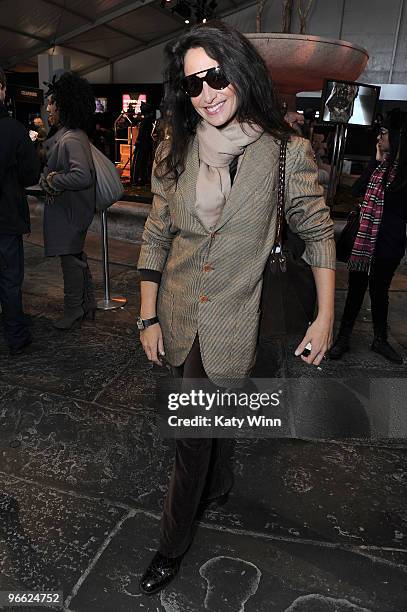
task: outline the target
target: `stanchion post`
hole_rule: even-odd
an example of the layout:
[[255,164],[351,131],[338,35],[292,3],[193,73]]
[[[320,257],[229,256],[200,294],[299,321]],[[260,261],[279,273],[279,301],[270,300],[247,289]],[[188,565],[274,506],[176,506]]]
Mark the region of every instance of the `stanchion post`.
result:
[[108,253],[108,242],[107,219],[107,214],[105,210],[101,212],[101,228],[102,250],[103,275],[104,281],[104,299],[97,302],[97,308],[103,310],[112,310],[122,308],[126,305],[127,301],[126,297],[118,296],[111,297],[110,292],[109,258]]

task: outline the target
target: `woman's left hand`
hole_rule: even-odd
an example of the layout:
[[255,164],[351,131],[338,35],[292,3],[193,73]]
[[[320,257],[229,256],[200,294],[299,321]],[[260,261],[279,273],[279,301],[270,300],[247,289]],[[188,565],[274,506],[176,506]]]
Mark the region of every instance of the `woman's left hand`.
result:
[[[328,351],[332,344],[333,332],[333,318],[329,318],[317,317],[313,323],[309,327],[302,341],[298,346],[295,352],[296,357],[301,355],[301,358],[304,362],[318,366],[325,357],[326,352]],[[307,356],[302,355],[302,353],[309,342],[312,348],[310,354]]]

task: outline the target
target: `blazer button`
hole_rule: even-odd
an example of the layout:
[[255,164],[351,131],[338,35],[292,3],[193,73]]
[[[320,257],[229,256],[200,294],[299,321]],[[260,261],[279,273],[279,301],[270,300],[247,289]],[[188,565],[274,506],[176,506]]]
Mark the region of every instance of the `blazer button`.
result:
[[203,267],[203,271],[205,272],[209,272],[215,269],[211,266],[212,265],[206,264]]
[[209,301],[209,298],[207,296],[203,295],[199,297],[200,304],[201,303],[205,303]]

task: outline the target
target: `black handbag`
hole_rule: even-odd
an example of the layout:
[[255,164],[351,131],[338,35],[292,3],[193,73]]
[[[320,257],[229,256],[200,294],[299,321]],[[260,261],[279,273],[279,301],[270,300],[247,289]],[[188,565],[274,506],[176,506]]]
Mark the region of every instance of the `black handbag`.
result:
[[351,212],[348,216],[347,221],[338,239],[336,246],[336,255],[338,260],[344,263],[347,263],[350,257],[359,228],[360,224],[360,209]]
[[263,277],[263,287],[261,301],[261,314],[259,334],[259,341],[265,341],[288,335],[304,335],[309,325],[314,319],[316,307],[316,288],[313,274],[310,266],[301,257],[305,249],[305,244],[302,239],[290,230],[285,220],[284,210],[285,174],[287,141],[281,141],[280,147],[278,189],[277,219],[275,240],[266,264]]

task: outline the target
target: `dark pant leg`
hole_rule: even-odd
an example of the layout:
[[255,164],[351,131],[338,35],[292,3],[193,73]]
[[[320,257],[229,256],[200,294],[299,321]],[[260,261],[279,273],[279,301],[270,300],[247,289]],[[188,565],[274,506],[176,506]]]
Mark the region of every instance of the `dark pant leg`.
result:
[[349,271],[348,284],[348,291],[340,328],[340,334],[351,334],[353,327],[362,305],[368,284],[369,277],[368,272]]
[[176,441],[176,450],[174,464],[168,492],[164,505],[164,510],[161,523],[160,551],[163,555],[174,558],[182,554],[187,550],[192,538],[192,528],[205,485],[212,451],[212,439],[183,439]]
[[26,342],[30,335],[23,310],[22,301],[22,285],[24,277],[24,254],[22,236],[16,235],[0,235],[0,299],[2,306],[5,338],[9,347],[17,348]]
[[212,441],[211,455],[204,489],[202,495],[202,500],[207,501],[215,499],[230,491],[234,482],[234,476],[232,466],[232,459],[235,447],[235,439],[215,438]]
[[[213,497],[226,492],[231,485],[228,468],[225,464],[228,457],[227,451],[229,440],[201,439],[177,439],[174,464],[161,523],[160,552],[169,557],[177,557],[186,551],[191,542],[193,524],[199,505],[204,494]],[[199,345],[199,340],[197,336],[192,348],[183,366],[179,368],[173,368],[174,375],[186,379],[204,379],[207,386],[207,377],[202,362]],[[222,490],[215,490],[215,487],[227,487]]]
[[257,349],[256,359],[254,367],[251,373],[251,378],[277,378],[287,376],[286,367],[286,361],[287,355],[286,346],[287,338],[284,337],[265,340],[260,338]]
[[375,335],[380,335],[386,337],[387,333],[387,326],[389,299],[389,290],[393,276],[400,262],[400,259],[375,259],[372,264],[369,279],[369,290],[371,302],[373,326]]

